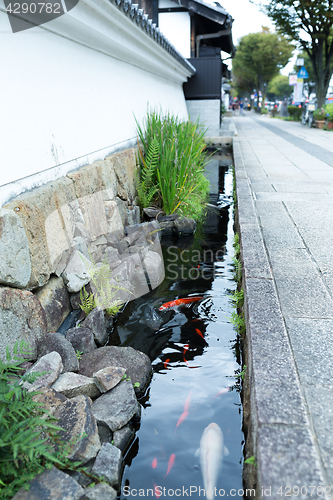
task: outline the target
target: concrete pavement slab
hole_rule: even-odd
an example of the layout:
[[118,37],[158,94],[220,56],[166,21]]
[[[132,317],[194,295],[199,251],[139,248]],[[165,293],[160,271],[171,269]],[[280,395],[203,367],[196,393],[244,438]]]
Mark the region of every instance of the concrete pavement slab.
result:
[[322,497],[324,493],[332,494],[332,492],[327,485],[322,472],[322,466],[316,448],[314,437],[308,427],[292,426],[262,426],[258,432],[258,450],[260,454],[260,461],[258,465],[260,472],[260,486],[257,490],[257,497],[264,499],[277,499],[286,497],[299,498],[303,500],[311,500]]
[[[303,128],[298,124],[257,117],[254,113],[235,118],[238,134],[234,141],[236,184],[238,172],[241,172],[242,184],[237,192],[244,290],[245,294],[246,336],[245,340],[252,413],[251,427],[257,464],[257,498],[281,498],[285,496],[298,496],[303,499],[317,498],[333,494],[333,365],[331,361],[333,348],[333,203],[330,194],[333,190],[333,135],[329,132]],[[244,181],[244,175],[249,181],[248,186]]]

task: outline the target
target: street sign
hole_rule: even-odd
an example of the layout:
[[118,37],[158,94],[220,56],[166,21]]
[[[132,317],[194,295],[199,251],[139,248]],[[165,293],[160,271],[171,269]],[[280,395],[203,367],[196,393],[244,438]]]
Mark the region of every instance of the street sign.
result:
[[308,77],[309,76],[307,71],[305,67],[303,66],[299,71],[297,75],[298,78],[307,79]]
[[289,77],[289,83],[290,87],[292,85],[296,85],[297,83],[297,75],[295,74],[290,74]]

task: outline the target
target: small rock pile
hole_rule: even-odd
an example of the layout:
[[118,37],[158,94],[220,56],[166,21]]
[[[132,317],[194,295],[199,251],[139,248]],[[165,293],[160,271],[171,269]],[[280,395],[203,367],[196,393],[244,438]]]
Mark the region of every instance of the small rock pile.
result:
[[[136,224],[125,228],[126,235],[124,237],[120,232],[103,234],[93,241],[89,240],[89,235],[83,226],[80,230],[80,236],[75,236],[72,246],[64,251],[58,259],[56,274],[62,276],[68,292],[73,293],[78,292],[91,281],[91,269],[95,274],[102,264],[106,265],[110,274],[109,283],[116,289],[118,283],[118,290],[114,295],[113,300],[127,301],[138,295],[137,291],[133,289],[133,283],[137,283],[140,290],[139,295],[146,293],[150,290],[142,290],[142,282],[146,283],[145,272],[152,287],[157,286],[163,278],[163,262],[161,256],[159,241],[161,228],[155,220],[148,223]],[[92,291],[97,294],[97,289]]]
[[[93,480],[80,472],[65,473],[55,468],[46,470],[31,481],[29,491],[22,489],[12,498],[16,500],[48,500],[65,498],[69,500],[98,500],[115,499],[117,495],[115,488],[120,487],[123,464],[123,456],[134,437],[133,424],[140,421],[141,407],[137,399],[143,394],[149,383],[152,371],[150,360],[146,355],[130,347],[105,346],[97,349],[93,331],[85,327],[77,327],[68,331],[66,337],[59,333],[50,333],[45,336],[38,347],[38,351],[43,354],[36,363],[31,366],[26,373],[45,372],[32,383],[24,382],[24,387],[29,391],[40,391],[34,398],[58,420],[57,425],[63,429],[59,435],[61,440],[69,444],[68,459],[87,465],[89,473],[105,482],[86,488]],[[78,340],[85,351],[79,363],[75,351]],[[80,339],[78,330],[85,332]],[[100,315],[100,311],[93,311],[95,316]]]
[[193,219],[185,217],[181,217],[177,214],[165,215],[164,212],[158,209],[151,208],[147,208],[143,210],[147,219],[151,222],[155,220],[159,223],[163,236],[176,236],[180,237],[189,236],[195,233],[196,227],[196,223]]

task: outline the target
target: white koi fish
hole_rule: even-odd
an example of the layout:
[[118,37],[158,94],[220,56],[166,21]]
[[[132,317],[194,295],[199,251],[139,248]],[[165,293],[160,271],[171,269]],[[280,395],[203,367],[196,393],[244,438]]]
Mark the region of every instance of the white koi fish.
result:
[[203,478],[203,482],[207,500],[214,500],[214,489],[216,485],[220,466],[223,460],[223,456],[229,455],[229,452],[224,445],[224,441],[223,434],[219,426],[215,423],[210,423],[205,429],[201,438],[199,451],[201,469]]

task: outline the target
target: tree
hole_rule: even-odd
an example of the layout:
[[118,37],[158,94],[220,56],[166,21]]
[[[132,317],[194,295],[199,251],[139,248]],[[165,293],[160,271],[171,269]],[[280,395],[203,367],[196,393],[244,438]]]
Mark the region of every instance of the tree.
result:
[[261,4],[262,8],[275,24],[280,33],[297,42],[300,47],[309,55],[312,65],[316,90],[316,92],[319,108],[324,104],[329,84],[333,71],[333,0],[272,0],[266,5]]
[[292,54],[293,47],[287,39],[280,34],[271,33],[266,29],[261,32],[249,34],[241,38],[233,62],[233,72],[236,82],[236,87],[242,90],[248,90],[252,93],[254,88],[261,91],[263,96],[263,101],[265,101],[267,85],[273,78],[279,74],[279,70],[287,64]]
[[267,95],[271,94],[273,99],[275,98],[282,99],[286,96],[286,97],[290,95],[292,91],[293,88],[289,85],[289,79],[288,77],[281,74],[279,74],[270,81],[267,88]]

